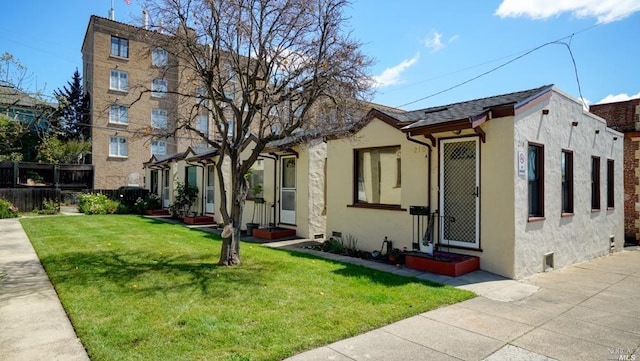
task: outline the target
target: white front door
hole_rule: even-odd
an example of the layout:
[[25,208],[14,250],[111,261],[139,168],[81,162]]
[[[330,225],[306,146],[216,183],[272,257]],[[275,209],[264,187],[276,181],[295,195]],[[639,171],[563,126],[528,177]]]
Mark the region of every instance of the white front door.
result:
[[214,193],[215,171],[215,166],[211,165],[207,167],[206,191],[206,213],[215,213],[214,206]]
[[283,157],[281,160],[281,177],[280,212],[280,223],[290,224],[294,225],[296,221],[296,216],[295,212],[296,206],[296,158],[292,156],[290,157]]
[[165,169],[163,172],[163,176],[162,199],[162,204],[163,208],[168,208],[170,204],[170,179],[169,177],[170,173],[169,169]]
[[479,144],[477,138],[461,138],[457,139],[442,140],[440,146],[440,183],[441,187],[440,198],[440,245],[445,248],[449,245],[471,248],[479,248],[479,179],[478,175],[479,163]]

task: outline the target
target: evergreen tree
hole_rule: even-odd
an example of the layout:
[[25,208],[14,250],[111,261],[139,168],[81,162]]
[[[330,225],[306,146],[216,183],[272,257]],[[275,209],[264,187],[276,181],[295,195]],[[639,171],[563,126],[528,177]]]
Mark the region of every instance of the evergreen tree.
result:
[[91,129],[89,125],[89,100],[87,95],[83,92],[82,79],[77,69],[76,69],[70,82],[61,89],[54,91],[54,94],[58,101],[58,116],[60,119],[60,129],[58,137],[62,140],[88,140],[91,136]]

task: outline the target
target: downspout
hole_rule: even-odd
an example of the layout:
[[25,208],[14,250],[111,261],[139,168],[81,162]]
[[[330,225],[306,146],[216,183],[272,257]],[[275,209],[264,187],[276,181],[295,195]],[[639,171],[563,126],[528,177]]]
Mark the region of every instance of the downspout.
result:
[[428,144],[412,138],[410,137],[409,133],[406,133],[406,138],[407,140],[424,146],[428,148],[428,152],[426,156],[428,158],[427,167],[427,188],[428,186],[427,195],[427,206],[431,207],[431,157],[432,147]]

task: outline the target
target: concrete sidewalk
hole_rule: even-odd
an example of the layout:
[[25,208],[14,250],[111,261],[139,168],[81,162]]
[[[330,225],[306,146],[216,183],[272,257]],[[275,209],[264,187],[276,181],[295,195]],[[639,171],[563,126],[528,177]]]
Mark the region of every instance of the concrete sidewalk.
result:
[[0,220],[0,360],[22,361],[31,360],[89,360],[86,352],[79,340],[38,258],[17,218]]
[[[495,361],[510,360],[640,360],[640,250],[633,248],[605,257],[574,265],[552,272],[539,274],[520,281],[508,280],[482,271],[478,271],[455,279],[431,274],[414,275],[412,270],[387,268],[392,272],[434,280],[475,291],[480,297],[418,315],[369,332],[291,357],[288,361],[325,360],[343,361],[358,360],[485,360]],[[383,270],[386,265],[375,266]],[[293,245],[280,245],[289,248]]]

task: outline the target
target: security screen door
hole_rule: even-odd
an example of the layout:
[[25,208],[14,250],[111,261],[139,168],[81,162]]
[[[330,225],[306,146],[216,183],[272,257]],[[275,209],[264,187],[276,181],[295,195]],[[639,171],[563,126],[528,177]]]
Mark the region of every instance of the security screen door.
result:
[[281,160],[281,186],[280,209],[280,222],[287,224],[295,224],[296,220],[296,206],[296,160],[295,155],[291,157],[283,157]]
[[479,183],[478,178],[479,161],[478,152],[479,144],[477,138],[460,138],[441,141],[440,158],[440,184],[441,188],[440,197],[440,244],[445,247],[449,245],[471,248],[479,248],[479,232],[478,228],[479,220]]

